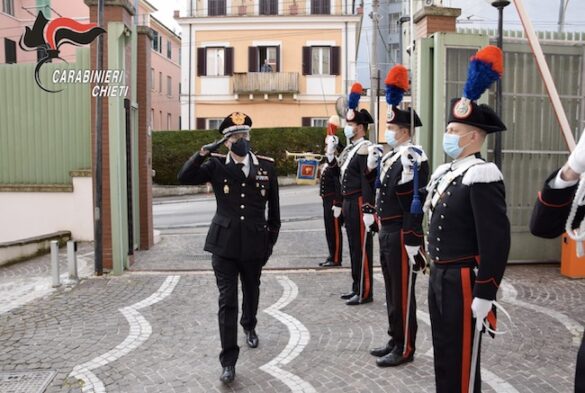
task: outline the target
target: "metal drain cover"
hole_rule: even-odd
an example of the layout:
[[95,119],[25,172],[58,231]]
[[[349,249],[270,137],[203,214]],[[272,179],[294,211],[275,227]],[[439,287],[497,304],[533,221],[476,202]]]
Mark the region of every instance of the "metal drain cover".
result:
[[49,370],[31,370],[29,371],[0,372],[0,392],[5,393],[42,393],[55,376],[57,371]]

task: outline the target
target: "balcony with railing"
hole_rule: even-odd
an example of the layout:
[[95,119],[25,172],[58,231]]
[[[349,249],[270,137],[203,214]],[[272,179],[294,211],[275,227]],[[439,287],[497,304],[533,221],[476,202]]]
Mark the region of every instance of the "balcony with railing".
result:
[[246,73],[233,73],[233,89],[234,94],[295,94],[299,92],[299,74],[295,72],[250,72]]
[[303,16],[314,15],[318,16],[329,15],[337,16],[342,15],[355,15],[363,13],[363,6],[357,4],[345,6],[331,0],[238,0],[234,1],[230,4],[225,0],[203,0],[203,7],[187,9],[185,17],[211,17],[234,16]]

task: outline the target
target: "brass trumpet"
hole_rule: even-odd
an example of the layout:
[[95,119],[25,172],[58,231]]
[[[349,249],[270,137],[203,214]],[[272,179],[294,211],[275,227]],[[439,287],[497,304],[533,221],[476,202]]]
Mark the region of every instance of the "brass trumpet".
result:
[[301,159],[313,159],[319,161],[323,159],[324,155],[310,152],[296,153],[291,153],[287,151],[285,151],[287,159],[288,158],[294,158],[296,162],[297,161]]

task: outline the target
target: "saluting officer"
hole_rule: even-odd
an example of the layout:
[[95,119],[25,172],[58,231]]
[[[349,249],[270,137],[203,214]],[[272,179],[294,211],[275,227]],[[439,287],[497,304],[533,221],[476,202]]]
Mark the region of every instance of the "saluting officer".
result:
[[[278,186],[273,159],[255,155],[250,150],[250,132],[252,119],[244,113],[235,112],[226,117],[218,128],[223,137],[220,141],[204,146],[185,163],[178,175],[179,183],[194,185],[211,182],[217,202],[217,209],[210,226],[205,243],[204,250],[212,253],[212,263],[219,291],[219,307],[218,316],[222,350],[219,357],[223,369],[220,379],[223,383],[231,383],[235,377],[235,366],[239,353],[237,341],[238,293],[238,275],[242,283],[243,302],[240,323],[244,329],[247,345],[251,348],[258,347],[258,338],[255,331],[261,271],[270,256],[277,239],[281,223],[280,216]],[[229,150],[228,156],[212,153],[223,143]],[[268,203],[268,218],[265,210]]]
[[[422,148],[411,143],[411,123],[414,118],[414,127],[422,126],[419,116],[413,109],[401,110],[398,106],[402,100],[403,94],[409,87],[408,70],[402,65],[398,64],[391,69],[386,78],[386,98],[388,105],[385,136],[386,141],[392,150],[380,159],[381,150],[372,145],[368,159],[368,168],[375,177],[380,188],[377,195],[376,208],[380,224],[379,240],[380,246],[380,259],[386,290],[386,299],[389,327],[388,332],[390,339],[384,346],[370,350],[371,354],[380,358],[375,361],[379,367],[390,367],[413,361],[417,331],[415,289],[416,276],[411,265],[416,264],[415,269],[424,267],[424,259],[418,252],[423,245],[422,214],[419,196],[419,187],[426,187],[429,174],[428,160]],[[406,311],[409,306],[408,343],[405,343]],[[419,209],[412,211],[413,197],[417,201]],[[409,274],[412,275],[411,293],[408,293]]]
[[[372,255],[373,251],[372,232],[375,228],[374,209],[374,195],[373,180],[366,177],[368,148],[372,143],[365,138],[368,130],[368,124],[373,124],[373,119],[366,109],[357,110],[361,94],[363,90],[361,84],[353,83],[348,102],[348,111],[346,115],[346,125],[343,132],[350,142],[340,155],[338,165],[340,166],[341,188],[343,199],[342,210],[349,246],[352,276],[352,288],[350,292],[343,294],[341,298],[347,300],[346,305],[357,305],[371,302],[373,298],[373,278]],[[335,140],[330,140],[329,144],[335,147]]]
[[339,142],[335,132],[339,126],[339,118],[336,114],[328,119],[327,130],[328,134],[325,141],[326,145],[325,151],[326,161],[322,168],[320,182],[320,193],[323,203],[323,214],[326,238],[329,255],[326,261],[319,263],[319,266],[326,267],[337,267],[342,265],[343,237],[341,228],[343,219],[341,214],[342,206],[342,200],[340,180],[340,169],[336,160],[334,160],[334,153],[339,146]]
[[[501,50],[494,46],[486,46],[471,59],[463,97],[451,100],[447,129],[443,141],[443,150],[455,161],[439,166],[433,174],[427,188],[428,192],[425,207],[429,209],[429,230],[427,250],[432,260],[428,299],[433,341],[436,387],[438,393],[468,392],[470,384],[475,392],[481,392],[480,361],[478,352],[475,370],[471,370],[472,356],[477,354],[472,350],[475,335],[480,333],[486,316],[490,324],[494,322],[493,303],[506,266],[510,245],[510,224],[506,212],[505,189],[502,174],[496,166],[483,160],[479,154],[488,134],[506,130],[505,126],[493,110],[487,105],[479,105],[475,102],[490,85],[502,75],[503,61]],[[474,383],[470,383],[472,372]]]
[[[566,223],[573,229],[579,228],[585,216],[585,205],[572,206],[575,198],[580,199],[576,194],[578,187],[579,180],[585,171],[585,129],[575,149],[570,155],[566,164],[560,169],[552,173],[546,181],[541,191],[538,195],[532,215],[530,225],[531,232],[536,236],[547,238],[555,238],[565,232]],[[585,393],[585,334],[577,356],[574,393]],[[574,216],[570,215],[574,208]],[[572,218],[572,222],[566,222]]]

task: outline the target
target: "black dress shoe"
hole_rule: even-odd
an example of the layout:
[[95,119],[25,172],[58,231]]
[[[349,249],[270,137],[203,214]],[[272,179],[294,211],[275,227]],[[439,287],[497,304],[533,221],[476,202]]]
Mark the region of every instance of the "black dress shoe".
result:
[[246,335],[246,340],[248,347],[252,348],[256,348],[257,347],[259,342],[258,337],[254,329],[253,329],[249,331],[245,330],[244,331]]
[[220,377],[220,381],[225,384],[229,384],[234,381],[235,377],[235,366],[226,366],[228,367],[224,367],[222,373]]
[[360,299],[359,295],[355,295],[345,303],[347,304],[345,305],[357,305],[369,303],[373,301],[373,297],[371,297],[364,299]]
[[333,261],[332,260],[331,258],[327,258],[326,261],[322,262],[319,262],[319,266],[323,266],[328,263]]
[[394,342],[392,340],[388,341],[386,345],[372,349],[370,350],[370,354],[376,357],[382,357],[389,354],[393,350],[394,346]]
[[344,300],[347,300],[352,298],[357,295],[356,294],[356,293],[352,291],[341,295],[340,298]]
[[377,366],[382,367],[395,367],[405,363],[412,362],[414,357],[412,352],[408,357],[403,357],[403,351],[397,346],[395,346],[392,352],[384,356],[377,359],[376,362]]
[[322,267],[340,267],[341,265],[341,263],[337,263],[333,261],[327,261],[319,265]]

